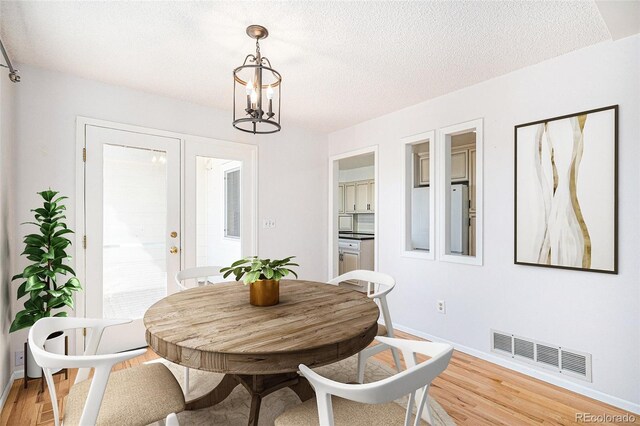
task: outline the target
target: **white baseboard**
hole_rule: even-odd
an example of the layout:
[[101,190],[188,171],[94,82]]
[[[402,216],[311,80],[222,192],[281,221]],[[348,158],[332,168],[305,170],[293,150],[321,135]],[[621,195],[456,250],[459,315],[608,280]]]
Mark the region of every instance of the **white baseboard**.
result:
[[394,328],[401,331],[432,341],[446,343],[452,345],[456,350],[532,377],[577,393],[611,405],[636,414],[640,414],[640,404],[635,403],[592,389],[571,381],[512,361],[508,359],[472,348],[435,336],[398,324],[394,324]]
[[7,400],[13,384],[17,379],[22,378],[23,372],[21,369],[20,371],[16,370],[10,375],[8,382],[3,390],[2,394],[0,397],[0,411],[2,411]]

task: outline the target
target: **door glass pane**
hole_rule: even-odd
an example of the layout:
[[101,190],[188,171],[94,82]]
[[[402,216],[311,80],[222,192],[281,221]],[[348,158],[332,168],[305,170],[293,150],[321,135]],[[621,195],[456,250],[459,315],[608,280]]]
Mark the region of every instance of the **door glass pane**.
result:
[[103,212],[103,317],[108,318],[141,318],[151,305],[167,294],[167,178],[166,153],[162,152],[121,146],[104,145]]
[[224,181],[225,187],[225,236],[229,238],[240,238],[240,169],[235,169],[230,171],[225,172],[225,177]]
[[227,266],[241,257],[240,225],[241,221],[241,162],[233,160],[196,156],[196,262],[197,266]]

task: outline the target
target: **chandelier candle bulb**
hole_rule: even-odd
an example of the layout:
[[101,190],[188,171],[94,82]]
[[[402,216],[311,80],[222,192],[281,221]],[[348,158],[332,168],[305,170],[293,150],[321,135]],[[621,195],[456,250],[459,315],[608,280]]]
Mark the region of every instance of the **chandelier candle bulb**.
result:
[[269,104],[268,117],[271,118],[274,116],[273,111],[273,101],[274,91],[271,85],[267,88],[267,97],[269,101]]
[[246,89],[245,87],[247,98],[247,110],[246,108],[247,113],[249,113],[251,109],[251,95],[253,83],[254,82],[250,81],[246,84]]
[[254,110],[258,109],[257,108],[257,103],[258,98],[257,93],[255,90],[252,90],[250,97],[251,101],[251,108]]

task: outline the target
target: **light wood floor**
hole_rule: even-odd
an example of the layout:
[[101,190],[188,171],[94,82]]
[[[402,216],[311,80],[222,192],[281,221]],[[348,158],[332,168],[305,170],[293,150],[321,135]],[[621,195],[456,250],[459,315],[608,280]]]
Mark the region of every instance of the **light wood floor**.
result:
[[[596,415],[624,415],[625,411],[543,382],[479,359],[456,351],[447,370],[433,382],[430,393],[459,425],[561,425],[582,424],[576,421],[576,413],[590,413]],[[53,425],[53,417],[48,391],[39,394],[40,384],[38,380],[30,381],[28,388],[24,390],[22,380],[17,380],[13,385],[4,408],[0,416],[0,425]],[[61,410],[63,409],[64,399],[75,376],[74,370],[66,381],[63,375],[56,376],[56,388]],[[115,369],[127,368],[157,358],[150,349],[145,355],[118,365]],[[393,365],[392,357],[388,351],[375,356],[378,360]],[[631,424],[640,425],[640,415],[635,415],[635,423],[606,423],[611,424]],[[399,337],[416,338],[405,333],[398,332]]]

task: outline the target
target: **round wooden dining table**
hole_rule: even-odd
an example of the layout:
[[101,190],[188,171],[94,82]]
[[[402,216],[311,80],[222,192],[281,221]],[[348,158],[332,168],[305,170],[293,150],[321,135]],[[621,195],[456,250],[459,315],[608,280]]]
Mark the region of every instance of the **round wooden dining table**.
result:
[[187,403],[187,409],[192,410],[208,407],[223,401],[237,385],[242,385],[250,394],[252,398],[248,425],[257,425],[261,401],[266,395],[286,387],[292,389],[303,402],[315,395],[307,380],[298,373],[299,364],[316,367],[336,362],[358,353],[372,342],[377,332],[378,306],[365,294],[330,284],[299,280],[281,280],[280,285],[280,304],[268,308],[249,305],[249,287],[237,282],[229,282],[198,287],[168,296],[151,306],[145,314],[146,339],[150,347],[160,356],[172,362],[191,368],[225,374],[221,382],[207,394]]

